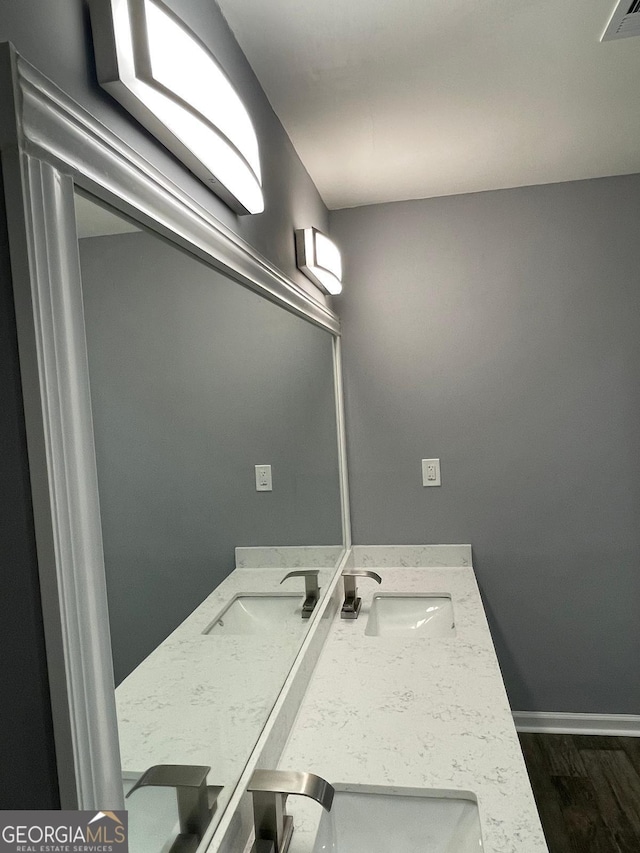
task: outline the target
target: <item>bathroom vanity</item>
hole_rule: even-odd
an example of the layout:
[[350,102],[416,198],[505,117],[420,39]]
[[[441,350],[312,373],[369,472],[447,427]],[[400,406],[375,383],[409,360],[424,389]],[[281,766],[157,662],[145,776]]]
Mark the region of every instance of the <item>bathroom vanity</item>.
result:
[[[3,112],[0,137],[44,621],[60,795],[63,809],[120,809],[137,775],[158,764],[195,764],[194,777],[218,790],[217,806],[199,842],[198,853],[241,853],[252,845],[256,780],[277,769],[315,773],[337,788],[334,810],[327,814],[296,796],[286,804],[295,824],[291,853],[353,853],[371,827],[386,853],[466,853],[470,846],[492,853],[542,853],[546,849],[471,563],[470,546],[351,547],[339,319],[326,302],[296,284],[5,45],[0,52],[0,88],[11,108]],[[247,374],[247,400],[266,387],[275,400],[270,456],[278,447],[280,472],[298,449],[297,467],[269,495],[254,493],[253,466],[264,466],[265,406],[245,411],[236,392],[221,404],[221,386],[212,385],[210,338],[223,343],[224,313],[208,301],[215,288],[223,296],[250,296],[275,313],[272,326],[239,297],[237,313],[274,342],[282,341],[285,322],[300,346],[272,354],[277,371],[262,381],[266,344]],[[133,336],[93,338],[107,315],[125,322],[141,285],[154,315],[142,337],[137,320]],[[131,226],[120,233],[81,236],[81,198]],[[85,290],[90,271],[109,270],[151,242],[150,262],[117,279],[119,292],[100,282]],[[167,850],[176,822],[176,783],[165,779],[156,806],[169,820],[156,846],[133,845],[132,853]],[[212,550],[223,541],[268,546],[280,540],[278,518],[298,553],[274,547],[240,549],[230,566]],[[131,387],[99,379],[115,363],[117,379],[131,379],[133,358],[124,346],[139,342],[141,371]],[[298,575],[281,584],[288,572],[318,569],[321,594],[311,609],[305,581]],[[141,639],[143,623],[146,641],[122,666],[123,680],[114,690],[114,662]],[[299,376],[300,397],[292,398],[291,369],[299,370],[305,356],[318,374]],[[175,317],[184,318],[177,355],[155,346],[176,341]],[[109,612],[130,620],[126,631],[109,633]],[[236,412],[239,418],[212,434],[214,416]],[[178,532],[187,543],[203,541],[189,567]],[[348,618],[341,619],[346,570],[351,572]],[[230,359],[233,370],[245,363],[244,337],[234,330],[241,352]],[[212,392],[203,417],[195,419],[192,402],[205,400],[202,389]],[[187,576],[199,584],[175,612]],[[126,420],[137,442],[129,446],[118,439]],[[171,467],[188,476],[179,484],[163,480]],[[247,439],[237,453],[219,439]],[[328,501],[317,485],[329,472]],[[122,552],[122,530],[136,547]],[[273,375],[281,377],[282,395],[274,395]],[[153,437],[162,452],[147,459]],[[187,278],[176,257],[197,271]],[[200,443],[204,451],[193,457],[185,452]],[[206,475],[215,447],[220,459]],[[314,351],[308,331],[322,338]],[[155,634],[163,611],[167,628]],[[322,445],[331,455],[314,459]],[[213,501],[213,484],[225,485]],[[224,386],[238,391],[238,377]],[[411,828],[412,841],[397,833]],[[428,835],[437,824],[440,841]],[[345,826],[357,836],[341,837]]]
[[[331,592],[320,604],[311,629],[323,644],[285,741],[277,769],[315,773],[337,788],[333,807],[329,813],[302,797],[289,797],[287,809],[295,824],[289,853],[357,852],[399,850],[405,853],[470,853],[480,848],[488,853],[543,853],[546,848],[472,566],[470,546],[355,546],[347,552],[336,573],[324,567],[322,582]],[[286,619],[281,610],[265,608],[255,620],[218,626],[219,616],[232,603],[259,592],[286,607],[291,595],[282,595],[281,577],[293,565],[325,564],[334,553],[333,549],[238,549],[238,569],[116,690],[124,768],[143,769],[154,759],[169,763],[188,763],[207,757],[210,784],[223,781],[226,761],[234,761],[232,745],[251,724],[257,702],[270,694],[262,682],[275,665],[290,665],[274,659],[271,642],[294,648],[307,625],[301,617],[302,595],[296,595]],[[345,572],[353,572],[361,605],[358,618],[342,618]],[[139,735],[150,706],[165,729],[149,749]],[[233,674],[244,659],[245,677],[233,694]],[[242,848],[242,831],[222,845],[230,850]],[[230,656],[236,664],[225,683],[223,657]],[[208,697],[211,713],[201,714]],[[157,707],[158,695],[164,697],[161,711]],[[244,741],[256,739],[252,730]],[[265,766],[258,756],[255,767]],[[250,830],[247,852],[253,842]]]
[[[405,788],[414,794],[461,797],[477,805],[484,853],[541,853],[546,847],[471,562],[470,546],[382,547],[353,547],[346,566],[372,569],[383,578],[380,586],[362,577],[358,584],[363,606],[357,621],[335,618],[279,765],[286,769],[306,769],[340,785],[340,790],[399,793]],[[367,635],[367,623],[375,597],[395,594],[451,596],[454,630],[431,637],[408,617],[403,631],[398,617],[389,634]],[[297,826],[292,843],[292,853],[312,853],[321,810],[299,799],[290,801]],[[388,825],[384,849],[409,851],[400,826]],[[468,850],[461,839],[460,846],[434,846],[433,850]],[[373,796],[367,813],[373,818],[378,807]]]

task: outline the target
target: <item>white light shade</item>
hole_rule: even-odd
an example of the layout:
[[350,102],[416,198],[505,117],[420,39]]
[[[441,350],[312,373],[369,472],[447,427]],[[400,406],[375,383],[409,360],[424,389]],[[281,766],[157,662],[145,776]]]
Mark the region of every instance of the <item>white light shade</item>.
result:
[[258,213],[264,210],[257,136],[248,113],[224,72],[202,42],[159,0],[90,0],[90,7],[99,83],[231,207],[239,213]]
[[336,245],[326,235],[314,228],[296,230],[296,252],[297,266],[312,282],[331,295],[338,295],[342,290],[342,261],[340,252]]

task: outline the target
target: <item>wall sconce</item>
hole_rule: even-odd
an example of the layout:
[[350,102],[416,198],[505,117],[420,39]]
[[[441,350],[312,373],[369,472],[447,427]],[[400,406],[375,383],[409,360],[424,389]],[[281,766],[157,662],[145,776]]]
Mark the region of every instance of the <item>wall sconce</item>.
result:
[[261,175],[257,137],[248,113],[223,70],[204,44],[159,0],[89,0],[97,69],[99,83],[159,140],[236,212],[255,214],[264,210]]
[[342,290],[342,261],[340,252],[336,245],[325,235],[314,227],[295,230],[297,267],[315,284],[330,295],[338,295]]

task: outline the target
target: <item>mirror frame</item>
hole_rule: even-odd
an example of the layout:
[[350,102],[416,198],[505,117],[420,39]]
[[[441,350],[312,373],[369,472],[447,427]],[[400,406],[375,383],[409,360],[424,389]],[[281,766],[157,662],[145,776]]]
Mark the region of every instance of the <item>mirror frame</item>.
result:
[[[38,563],[62,809],[123,808],[122,789],[101,528],[74,203],[75,187],[159,233],[234,280],[332,334],[343,540],[345,551],[351,546],[341,366],[340,323],[336,314],[286,276],[18,55],[9,43],[0,44],[0,102],[7,105],[0,118],[0,147],[5,193]],[[319,608],[296,660],[300,671],[313,669],[300,656],[323,641],[312,633],[327,621]],[[242,776],[226,811],[240,803]],[[337,571],[324,599],[327,608],[337,583]]]

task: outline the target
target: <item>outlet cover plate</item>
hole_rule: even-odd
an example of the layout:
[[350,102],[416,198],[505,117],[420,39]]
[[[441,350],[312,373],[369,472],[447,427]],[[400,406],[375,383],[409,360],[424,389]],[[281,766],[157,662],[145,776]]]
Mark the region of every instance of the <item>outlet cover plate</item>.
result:
[[266,465],[255,465],[255,471],[256,491],[272,491],[272,478],[271,465]]
[[423,486],[427,487],[436,486],[441,486],[440,459],[422,459],[422,478]]

